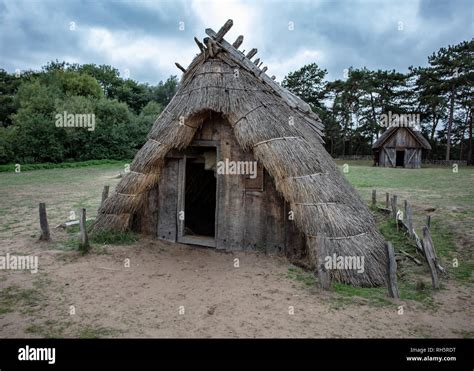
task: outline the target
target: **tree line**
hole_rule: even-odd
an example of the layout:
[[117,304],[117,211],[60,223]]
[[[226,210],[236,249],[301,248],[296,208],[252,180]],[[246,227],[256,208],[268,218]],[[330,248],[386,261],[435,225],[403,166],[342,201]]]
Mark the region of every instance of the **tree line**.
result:
[[[10,73],[0,69],[0,164],[13,163],[30,163],[78,161],[101,159],[126,159],[133,158],[134,154],[145,142],[147,133],[158,116],[176,92],[178,81],[176,76],[171,76],[155,86],[139,83],[131,79],[122,78],[117,69],[107,65],[86,64],[82,65],[56,61],[49,63],[39,71],[26,71],[19,74]],[[56,117],[64,113],[78,115],[93,114],[95,121],[94,130],[76,129],[55,126]]]
[[[55,61],[49,63],[39,71],[27,71],[20,74],[10,73],[0,69],[0,164],[80,161],[102,159],[130,159],[145,142],[146,136],[154,121],[176,92],[178,85],[176,75],[154,86],[121,77],[117,69],[107,65],[85,64],[81,65]],[[410,67],[407,73],[394,71],[348,68],[341,79],[326,81],[327,71],[312,63],[288,74],[281,84],[306,101],[322,120],[325,126],[325,141],[328,152],[334,157],[348,155],[370,155],[372,144],[386,128],[381,117],[404,114],[419,118],[417,128],[430,142],[432,150],[428,155],[430,159],[465,160],[472,165],[472,128],[474,61],[474,41],[466,41],[440,50],[428,57],[428,67]],[[94,130],[73,130],[55,125],[55,116],[64,114],[95,114]]]
[[441,49],[429,56],[427,67],[410,67],[407,73],[393,71],[349,68],[344,74],[344,78],[326,82],[327,71],[314,63],[307,65],[285,77],[281,84],[310,104],[313,110],[317,112],[325,125],[325,135],[326,147],[332,156],[357,155],[370,155],[373,142],[388,128],[383,123],[384,115],[409,115],[417,117],[415,129],[420,130],[433,147],[427,157],[439,160],[465,160],[472,165],[472,127],[474,64],[474,42],[471,40]]

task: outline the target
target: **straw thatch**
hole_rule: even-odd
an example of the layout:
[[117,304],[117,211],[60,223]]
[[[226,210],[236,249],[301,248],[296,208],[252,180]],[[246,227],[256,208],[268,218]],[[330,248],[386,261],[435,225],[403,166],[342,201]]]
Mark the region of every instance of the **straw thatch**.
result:
[[365,269],[362,274],[352,270],[331,271],[332,277],[338,281],[365,286],[379,285],[385,282],[386,262],[383,238],[377,230],[373,217],[353,187],[348,183],[324,148],[322,137],[323,126],[318,118],[303,101],[279,86],[242,53],[211,30],[206,30],[209,36],[199,47],[201,51],[185,71],[176,94],[157,120],[149,134],[147,143],[136,155],[131,167],[131,172],[125,175],[117,187],[116,191],[100,208],[93,230],[105,228],[124,230],[130,227],[130,215],[140,208],[143,197],[149,189],[156,186],[165,156],[171,149],[184,149],[190,144],[196,131],[205,120],[210,111],[220,112],[228,121],[242,150],[252,151],[255,158],[261,162],[273,179],[278,190],[293,210],[297,227],[306,237],[309,255],[315,257],[315,236],[323,235],[328,255],[357,256],[364,257]]

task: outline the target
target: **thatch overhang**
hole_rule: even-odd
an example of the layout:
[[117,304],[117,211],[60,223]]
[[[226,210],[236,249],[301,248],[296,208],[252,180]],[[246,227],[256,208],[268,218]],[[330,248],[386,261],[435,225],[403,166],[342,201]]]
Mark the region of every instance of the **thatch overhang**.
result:
[[252,152],[254,156],[267,170],[273,179],[277,189],[290,205],[296,225],[306,237],[309,255],[316,261],[317,251],[316,235],[324,239],[328,255],[359,257],[364,259],[364,272],[348,269],[330,271],[335,280],[356,285],[369,286],[383,284],[386,279],[386,256],[383,239],[369,210],[358,194],[341,173],[323,145],[323,125],[317,115],[311,111],[310,106],[282,87],[266,74],[266,66],[262,69],[249,58],[255,54],[252,50],[247,56],[238,49],[240,36],[233,45],[223,39],[222,29],[217,33],[207,28],[208,37],[202,43],[196,40],[201,52],[196,56],[187,69],[177,66],[184,71],[177,93],[153,125],[145,145],[137,153],[130,167],[131,171],[119,183],[115,191],[99,209],[97,218],[93,226],[93,232],[101,229],[128,230],[133,215],[142,206],[143,196],[157,184],[166,154],[173,149],[182,150],[190,144],[196,132],[212,111],[222,114],[232,127],[237,141],[243,150]]

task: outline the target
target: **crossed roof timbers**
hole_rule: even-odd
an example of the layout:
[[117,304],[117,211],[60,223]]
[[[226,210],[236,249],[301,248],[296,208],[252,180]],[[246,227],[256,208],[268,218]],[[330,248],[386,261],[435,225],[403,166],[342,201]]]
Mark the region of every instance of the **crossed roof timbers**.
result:
[[[305,102],[294,94],[281,86],[275,80],[275,76],[269,77],[266,73],[267,67],[260,68],[264,63],[257,57],[254,61],[250,60],[257,54],[257,49],[253,48],[246,54],[238,49],[243,42],[244,36],[241,35],[231,44],[224,39],[225,34],[230,30],[233,25],[232,19],[229,19],[219,30],[217,33],[211,28],[204,30],[208,36],[201,42],[194,36],[194,40],[205,59],[215,57],[222,51],[226,52],[228,56],[242,68],[250,72],[261,82],[270,86],[274,92],[284,100],[291,108],[299,113],[318,133],[322,139],[323,124],[317,114],[312,111],[310,105]],[[187,71],[183,66],[176,62],[175,64],[185,75]]]

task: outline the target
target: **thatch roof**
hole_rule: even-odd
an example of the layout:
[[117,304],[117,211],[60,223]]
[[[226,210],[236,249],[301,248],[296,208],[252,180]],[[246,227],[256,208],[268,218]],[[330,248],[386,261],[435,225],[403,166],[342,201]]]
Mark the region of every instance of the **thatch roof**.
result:
[[409,131],[412,135],[420,144],[422,148],[427,150],[431,150],[431,146],[427,139],[419,132],[409,127],[398,127],[394,126],[396,127],[391,127],[386,130],[377,140],[372,146],[372,149],[377,149],[382,147],[383,145],[391,136],[395,134],[398,129],[404,128]]
[[358,194],[341,173],[323,146],[322,133],[323,125],[307,104],[283,88],[265,74],[266,68],[261,69],[238,49],[240,36],[232,46],[221,37],[222,29],[217,33],[207,28],[208,38],[204,39],[205,46],[195,39],[201,51],[194,59],[185,71],[176,94],[156,121],[148,136],[148,141],[137,153],[131,165],[131,171],[119,183],[114,194],[106,200],[99,210],[93,230],[106,229],[124,230],[129,229],[132,215],[141,207],[144,194],[157,184],[166,154],[172,149],[185,149],[191,142],[194,135],[211,111],[219,112],[227,119],[241,148],[253,152],[255,158],[262,163],[275,182],[277,189],[290,205],[298,228],[306,236],[310,256],[315,256],[315,236],[323,236],[328,255],[364,257],[365,269],[363,273],[358,273],[354,270],[331,271],[332,277],[338,281],[367,286],[385,283],[386,257],[383,238],[378,231],[372,215]]

